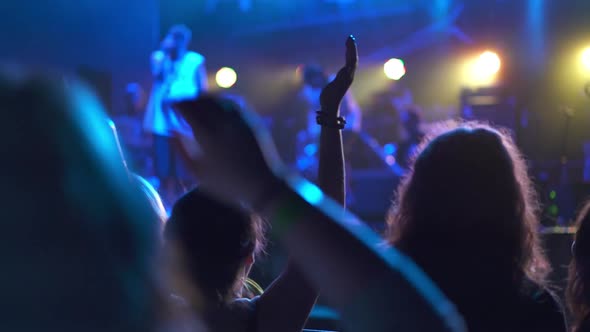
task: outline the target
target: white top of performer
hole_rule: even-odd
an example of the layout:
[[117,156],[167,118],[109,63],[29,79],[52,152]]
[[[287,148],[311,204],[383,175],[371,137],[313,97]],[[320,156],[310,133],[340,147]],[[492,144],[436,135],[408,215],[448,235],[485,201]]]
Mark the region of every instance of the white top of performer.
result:
[[172,109],[171,103],[185,99],[193,99],[206,90],[206,82],[205,59],[201,54],[186,50],[190,36],[187,37],[187,29],[178,26],[172,28],[162,43],[162,49],[152,53],[151,61],[154,81],[143,124],[145,130],[154,134],[165,136],[184,135],[192,136],[192,131],[189,126],[180,115]]

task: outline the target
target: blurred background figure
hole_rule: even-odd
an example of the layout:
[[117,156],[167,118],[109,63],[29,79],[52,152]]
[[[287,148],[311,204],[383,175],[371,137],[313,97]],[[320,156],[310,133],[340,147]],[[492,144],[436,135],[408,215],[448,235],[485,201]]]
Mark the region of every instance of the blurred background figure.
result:
[[397,147],[395,150],[395,161],[402,169],[408,169],[411,163],[411,160],[424,136],[420,111],[417,106],[412,105],[400,112],[400,118],[402,125],[402,136],[397,143]]
[[188,50],[191,40],[192,32],[185,25],[174,25],[170,29],[160,45],[160,49],[152,53],[151,60],[153,79],[153,84],[143,124],[146,131],[153,135],[154,157],[154,163],[156,175],[160,180],[160,188],[165,204],[169,207],[172,203],[183,191],[186,186],[190,186],[193,181],[186,167],[184,153],[178,139],[179,135],[192,137],[192,131],[182,118],[171,107],[172,102],[196,97],[207,89],[207,79],[205,65],[205,59],[201,54]]
[[389,89],[376,93],[372,97],[363,121],[363,129],[371,135],[382,146],[399,141],[401,136],[402,126],[398,106],[393,102],[396,98],[396,94],[393,90]]
[[305,131],[310,140],[316,140],[320,132],[320,128],[316,122],[316,112],[320,110],[320,94],[322,90],[328,82],[328,78],[324,72],[323,68],[317,65],[306,65],[303,70],[303,82],[300,92],[300,97],[305,106],[304,111],[306,115],[306,124]]

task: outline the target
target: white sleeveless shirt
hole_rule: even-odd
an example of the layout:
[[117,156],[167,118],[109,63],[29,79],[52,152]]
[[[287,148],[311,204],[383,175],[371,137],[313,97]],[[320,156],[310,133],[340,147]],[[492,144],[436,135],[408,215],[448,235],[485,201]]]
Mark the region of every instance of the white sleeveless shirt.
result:
[[166,59],[163,51],[157,51],[152,54],[152,58],[163,60],[162,69],[164,76],[164,80],[154,82],[147,107],[143,125],[144,129],[151,133],[164,136],[171,136],[178,134],[192,136],[192,131],[190,127],[181,116],[170,107],[162,105],[162,101],[166,99],[178,101],[197,97],[200,93],[199,81],[202,79],[199,76],[199,70],[204,64],[205,59],[201,54],[189,51],[180,59],[173,62]]

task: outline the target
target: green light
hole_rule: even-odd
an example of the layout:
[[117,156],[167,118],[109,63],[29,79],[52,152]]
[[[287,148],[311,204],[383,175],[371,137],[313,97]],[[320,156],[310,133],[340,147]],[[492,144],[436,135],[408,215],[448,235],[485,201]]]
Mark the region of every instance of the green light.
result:
[[555,199],[557,195],[555,190],[552,190],[549,195],[549,197],[552,201],[553,200]]
[[549,207],[549,213],[554,216],[557,216],[559,212],[559,210],[557,206],[557,205],[554,204]]

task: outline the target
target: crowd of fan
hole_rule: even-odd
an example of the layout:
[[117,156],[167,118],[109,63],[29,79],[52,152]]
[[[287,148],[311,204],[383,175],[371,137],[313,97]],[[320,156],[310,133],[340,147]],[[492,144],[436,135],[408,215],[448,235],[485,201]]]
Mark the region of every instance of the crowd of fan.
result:
[[[539,205],[522,156],[508,134],[487,125],[472,123],[445,123],[424,138],[407,176],[397,189],[384,236],[376,234],[345,211],[345,175],[338,106],[353,81],[357,64],[356,45],[352,37],[347,40],[346,64],[321,94],[320,162],[317,187],[283,168],[267,132],[254,114],[225,99],[210,96],[179,102],[175,107],[191,125],[195,136],[183,138],[191,167],[201,184],[177,201],[168,220],[157,195],[147,183],[127,170],[111,128],[93,94],[83,87],[45,77],[12,73],[1,76],[0,89],[6,120],[1,140],[4,192],[1,289],[0,331],[119,331],[124,332],[171,331],[301,331],[319,294],[341,314],[343,331],[567,331],[567,322],[578,332],[590,330],[590,204],[579,213],[565,307],[545,278],[551,269],[539,238]],[[248,274],[258,254],[264,250],[266,232],[272,232],[289,252],[289,261],[282,274],[263,293],[249,287]]]

